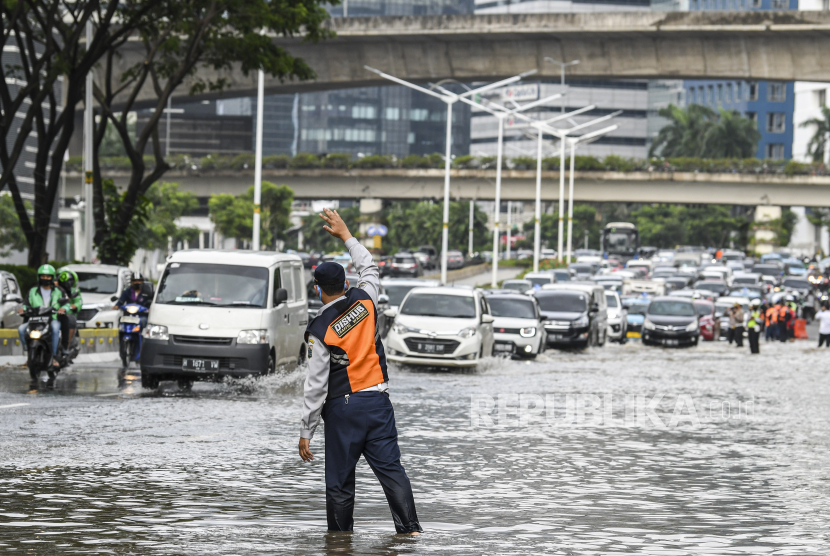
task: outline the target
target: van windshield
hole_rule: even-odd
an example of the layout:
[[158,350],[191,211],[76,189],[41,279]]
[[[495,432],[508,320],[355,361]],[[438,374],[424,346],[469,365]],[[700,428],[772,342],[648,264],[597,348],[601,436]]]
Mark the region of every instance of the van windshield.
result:
[[156,303],[167,304],[192,305],[224,307],[232,306],[239,307],[255,307],[264,308],[267,303],[267,297],[269,276],[268,269],[260,267],[212,264],[184,263],[171,263],[167,267],[159,285]]

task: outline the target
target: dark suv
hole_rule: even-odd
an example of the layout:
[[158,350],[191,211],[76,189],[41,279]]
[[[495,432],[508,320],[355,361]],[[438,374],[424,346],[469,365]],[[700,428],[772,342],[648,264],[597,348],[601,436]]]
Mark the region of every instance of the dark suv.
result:
[[691,300],[675,297],[656,297],[651,302],[645,315],[642,332],[642,340],[645,345],[679,346],[683,345],[698,345],[700,330],[697,312]]
[[[547,336],[547,346],[552,347],[574,347],[580,349],[593,345],[604,345],[607,334],[607,308],[604,290],[601,286],[574,285],[569,290],[567,283],[562,285],[562,289],[546,289],[536,290],[534,295],[538,300],[540,311],[544,319],[543,323]],[[549,287],[557,288],[557,284]]]

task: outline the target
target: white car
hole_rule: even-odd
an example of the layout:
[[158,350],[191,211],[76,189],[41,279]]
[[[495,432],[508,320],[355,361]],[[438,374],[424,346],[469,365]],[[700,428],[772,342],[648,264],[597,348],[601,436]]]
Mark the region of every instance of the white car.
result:
[[111,309],[125,288],[129,287],[132,272],[129,268],[121,266],[96,264],[72,264],[64,267],[75,272],[78,277],[78,287],[81,293],[83,301],[83,306],[77,317],[79,328],[117,328],[120,316],[120,311]]
[[487,296],[487,301],[494,319],[493,325],[494,343],[494,355],[504,355],[525,358],[534,358],[546,348],[546,333],[544,328],[541,324],[541,314],[535,297],[514,293],[506,294],[492,294]]
[[397,278],[383,278],[380,283],[389,299],[388,309],[392,310],[396,313],[401,303],[409,291],[417,287],[435,287],[440,285],[440,281],[436,280]]
[[387,357],[391,362],[438,367],[476,367],[483,357],[492,355],[494,342],[493,329],[493,319],[484,295],[481,291],[464,288],[442,287],[412,289],[404,299],[396,315],[386,340]]
[[524,275],[524,280],[531,282],[534,287],[537,286],[541,287],[545,285],[550,284],[556,283],[556,277],[554,274],[546,272],[537,272],[535,273],[531,272]]
[[627,312],[621,301],[619,294],[615,291],[611,291],[606,289],[605,294],[607,305],[608,319],[607,336],[609,341],[623,343],[627,342]]

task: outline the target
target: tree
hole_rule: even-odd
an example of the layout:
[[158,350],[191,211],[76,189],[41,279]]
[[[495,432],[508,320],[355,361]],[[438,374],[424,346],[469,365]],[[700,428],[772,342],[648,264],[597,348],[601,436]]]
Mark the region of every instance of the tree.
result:
[[8,257],[12,250],[21,251],[26,248],[26,238],[20,227],[12,196],[3,194],[0,198],[0,256],[4,257]]
[[828,137],[830,136],[830,109],[826,106],[821,106],[822,117],[809,119],[801,124],[801,127],[806,127],[815,126],[816,129],[807,146],[808,151],[812,157],[813,162],[820,162],[825,161]]
[[[84,94],[86,75],[113,45],[129,37],[138,23],[154,10],[160,0],[103,1],[99,0],[3,0],[0,4],[0,42],[4,53],[14,53],[15,62],[0,66],[0,168],[0,190],[9,189],[22,232],[27,239],[29,267],[37,267],[42,263],[55,200],[60,183],[64,155],[73,133],[77,108]],[[33,173],[34,202],[27,208],[15,171],[27,141],[33,132],[38,135]],[[93,37],[88,45],[85,40],[86,21],[93,21]]]
[[[442,203],[418,202],[409,201],[394,203],[381,219],[388,226],[388,236],[383,240],[386,252],[394,252],[400,249],[416,248],[421,245],[434,245],[440,252],[442,239],[443,207]],[[466,254],[469,243],[469,201],[451,201],[449,209],[448,246],[450,250],[459,250]],[[490,246],[491,236],[487,228],[487,215],[474,204],[473,225],[474,250]]]
[[639,230],[642,244],[663,248],[673,248],[679,245],[698,245],[712,247],[724,247],[734,243],[745,246],[749,223],[746,218],[731,216],[729,207],[720,205],[692,206],[658,204],[660,205],[646,205],[632,213],[632,217]]
[[658,153],[665,158],[689,157],[694,158],[748,158],[753,156],[761,136],[756,122],[741,116],[738,112],[721,109],[717,112],[705,106],[694,104],[684,109],[673,105],[660,109],[658,113],[661,117],[668,119],[669,123],[660,130],[649,151],[649,155],[653,156]]
[[[329,16],[318,0],[287,0],[280,2],[265,0],[159,0],[159,7],[142,20],[136,36],[143,48],[143,57],[124,72],[116,71],[117,52],[128,39],[115,43],[108,49],[102,73],[103,79],[96,88],[96,97],[103,116],[95,131],[95,175],[93,199],[96,231],[95,240],[101,260],[106,263],[120,257],[121,238],[135,214],[138,200],[170,167],[163,157],[157,127],[169,97],[187,79],[191,80],[190,93],[221,90],[229,83],[222,73],[237,65],[244,74],[260,69],[282,80],[286,78],[312,79],[316,74],[303,60],[293,56],[275,43],[269,34],[280,36],[302,35],[304,40],[314,42],[332,35],[321,26]],[[129,183],[116,211],[106,207],[105,202],[116,198],[102,196],[100,170],[97,164],[97,154],[109,123],[116,127],[132,167]],[[135,137],[129,133],[128,116],[134,110],[138,95],[146,87],[154,92],[154,104],[147,123]],[[149,147],[156,161],[152,168],[145,164],[142,156]]]
[[[317,250],[325,253],[334,252],[339,252],[343,250],[343,242],[331,235],[323,229],[324,221],[319,217],[317,213],[313,213],[303,219],[302,228],[305,248],[308,250]],[[357,233],[360,214],[359,207],[347,207],[349,208],[336,209],[350,230]]]
[[193,242],[198,239],[199,229],[180,227],[175,223],[180,217],[190,215],[199,205],[198,200],[193,193],[180,191],[176,183],[161,182],[151,186],[144,198],[149,203],[146,220],[137,232],[137,244],[147,250],[159,249],[163,250],[167,248],[170,237],[174,243],[181,241]]
[[[252,240],[253,231],[254,189],[252,185],[244,195],[236,196],[229,194],[212,195],[209,201],[209,210],[210,216],[220,234],[226,237],[247,240]],[[284,232],[290,225],[289,218],[293,201],[293,190],[286,186],[278,186],[263,180],[261,191],[261,224],[260,237],[262,246],[272,245],[275,249],[277,239],[284,239]]]

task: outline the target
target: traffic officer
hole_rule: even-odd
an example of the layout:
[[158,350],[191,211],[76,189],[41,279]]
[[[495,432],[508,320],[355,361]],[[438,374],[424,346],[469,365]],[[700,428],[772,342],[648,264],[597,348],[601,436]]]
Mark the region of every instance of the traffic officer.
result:
[[762,320],[761,303],[760,299],[755,298],[750,302],[750,315],[747,323],[748,333],[748,337],[750,348],[752,354],[759,354],[759,341],[761,324]]
[[327,522],[329,531],[352,531],[355,493],[355,467],[362,454],[384,489],[398,534],[418,534],[423,531],[417,518],[411,484],[401,464],[393,408],[389,399],[386,359],[377,323],[377,303],[380,287],[379,270],[368,250],[353,237],[337,212],[327,209],[320,216],[326,223],[324,229],[345,243],[359,276],[358,286],[350,289],[342,265],[332,262],[321,263],[314,271],[315,290],[324,304],[306,330],[308,373],[304,388],[304,403],[299,444],[299,455],[306,462],[314,460],[309,445],[321,414],[325,423],[325,467]]

